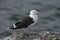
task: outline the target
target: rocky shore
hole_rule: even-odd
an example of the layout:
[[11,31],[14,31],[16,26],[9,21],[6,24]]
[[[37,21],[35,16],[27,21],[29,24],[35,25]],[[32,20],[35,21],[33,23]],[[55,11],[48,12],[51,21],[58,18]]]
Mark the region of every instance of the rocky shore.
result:
[[25,32],[15,33],[10,36],[3,39],[4,40],[60,40],[60,33],[56,32],[50,32],[46,31],[42,31],[40,32]]

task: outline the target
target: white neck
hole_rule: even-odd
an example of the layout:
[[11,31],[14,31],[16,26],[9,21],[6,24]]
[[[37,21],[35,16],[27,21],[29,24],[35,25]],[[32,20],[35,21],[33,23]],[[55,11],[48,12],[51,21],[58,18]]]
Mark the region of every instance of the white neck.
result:
[[36,23],[38,19],[38,15],[34,14],[36,15],[31,15],[33,14],[29,15],[32,19],[33,17],[33,21]]

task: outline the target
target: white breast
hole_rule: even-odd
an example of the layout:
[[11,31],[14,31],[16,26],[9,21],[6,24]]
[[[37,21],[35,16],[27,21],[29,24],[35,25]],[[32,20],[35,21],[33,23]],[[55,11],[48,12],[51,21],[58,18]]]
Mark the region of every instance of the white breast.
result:
[[34,23],[32,24],[35,24],[36,23],[38,19],[38,15],[28,15],[32,18],[33,18]]

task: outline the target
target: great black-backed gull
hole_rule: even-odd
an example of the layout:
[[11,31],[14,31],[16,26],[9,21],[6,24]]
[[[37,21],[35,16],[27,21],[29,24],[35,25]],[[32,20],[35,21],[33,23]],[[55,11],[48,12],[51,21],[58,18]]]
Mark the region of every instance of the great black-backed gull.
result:
[[38,19],[38,14],[40,13],[35,10],[31,10],[30,13],[30,15],[24,17],[19,21],[17,23],[13,24],[14,25],[9,28],[10,29],[17,29],[26,28],[30,25],[34,25],[37,21]]

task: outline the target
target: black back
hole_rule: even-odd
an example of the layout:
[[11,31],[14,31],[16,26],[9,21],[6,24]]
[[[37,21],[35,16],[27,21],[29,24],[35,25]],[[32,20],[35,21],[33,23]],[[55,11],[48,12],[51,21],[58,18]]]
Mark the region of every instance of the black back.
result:
[[26,17],[23,17],[20,21],[15,24],[17,27],[14,29],[26,28],[31,24],[34,22],[32,18],[28,16],[24,16]]

